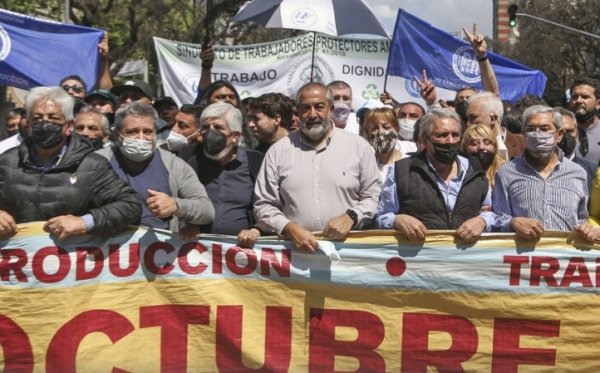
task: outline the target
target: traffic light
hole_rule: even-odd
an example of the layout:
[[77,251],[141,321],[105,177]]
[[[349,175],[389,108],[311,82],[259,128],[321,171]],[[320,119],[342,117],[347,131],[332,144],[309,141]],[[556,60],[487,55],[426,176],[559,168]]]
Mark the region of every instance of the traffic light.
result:
[[514,28],[517,24],[517,13],[518,7],[516,4],[512,4],[508,7],[509,21],[509,26],[510,28]]

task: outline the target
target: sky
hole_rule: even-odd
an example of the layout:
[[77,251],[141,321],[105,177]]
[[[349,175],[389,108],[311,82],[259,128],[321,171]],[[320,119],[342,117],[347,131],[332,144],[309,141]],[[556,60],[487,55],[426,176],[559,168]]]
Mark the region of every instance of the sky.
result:
[[448,32],[458,32],[464,27],[471,31],[473,22],[478,22],[478,27],[480,32],[489,37],[493,37],[493,0],[366,0],[380,17],[388,29],[389,33],[393,33],[395,22],[399,7],[414,15],[428,22],[434,26]]

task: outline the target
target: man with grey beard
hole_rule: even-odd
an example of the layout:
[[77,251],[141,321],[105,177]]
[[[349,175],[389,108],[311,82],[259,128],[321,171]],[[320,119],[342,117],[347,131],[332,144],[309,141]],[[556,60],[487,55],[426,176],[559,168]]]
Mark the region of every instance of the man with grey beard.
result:
[[[361,137],[335,127],[331,120],[333,97],[328,88],[319,83],[309,83],[300,88],[296,99],[300,121],[300,129],[272,145],[267,153],[258,176],[254,191],[255,197],[254,214],[260,231],[282,235],[291,240],[297,249],[304,252],[314,252],[317,247],[314,231],[335,240],[342,239],[353,229],[359,229],[368,225],[376,213],[381,186],[380,176],[373,148]],[[254,242],[241,234],[240,243],[248,245]]]

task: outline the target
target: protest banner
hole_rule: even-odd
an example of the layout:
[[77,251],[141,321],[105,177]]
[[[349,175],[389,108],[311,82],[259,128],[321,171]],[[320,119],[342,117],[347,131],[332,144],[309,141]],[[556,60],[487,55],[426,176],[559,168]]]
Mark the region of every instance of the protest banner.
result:
[[78,75],[85,81],[90,89],[96,84],[98,67],[98,46],[104,34],[102,30],[41,19],[0,9],[0,84],[26,89],[30,89],[38,86],[57,86],[64,77],[71,75]]
[[[268,43],[238,46],[214,46],[215,58],[212,74],[212,81],[223,79],[228,81],[234,85],[242,98],[255,97],[267,92],[278,92],[293,96],[302,85],[310,81],[313,38],[316,35],[314,80],[327,84],[334,80],[344,80],[353,87],[353,106],[358,109],[367,99],[378,98],[383,89],[390,40],[384,39],[354,39],[333,37],[320,34],[309,34]],[[154,41],[165,95],[173,97],[178,104],[193,103],[196,96],[201,67],[200,53],[201,45],[168,40],[155,37]]]
[[305,255],[294,250],[289,242],[264,237],[252,249],[235,246],[235,237],[207,235],[197,242],[185,242],[168,232],[141,228],[106,237],[79,236],[60,243],[42,230],[42,223],[19,224],[19,235],[0,243],[0,364],[6,372],[95,372],[99,371],[138,372],[240,372],[244,371],[295,372],[365,371],[376,372],[479,371],[505,372],[530,371],[595,371],[599,369],[600,329],[594,311],[599,306],[600,260],[597,249],[567,233],[548,232],[538,241],[521,241],[511,234],[487,234],[472,246],[458,243],[451,232],[431,232],[423,243],[401,241],[392,232],[370,231],[352,233],[344,242],[326,243],[340,256],[338,261],[320,252]]
[[[442,30],[435,27],[403,10],[399,9],[389,54],[388,73],[395,76],[399,76],[410,79],[414,76],[421,76],[423,68],[427,70],[428,77],[436,87],[454,90],[467,86],[482,90],[481,76],[478,63],[474,55],[471,45]],[[496,76],[500,89],[500,96],[502,100],[515,101],[527,94],[543,95],[547,79],[543,72],[535,70],[492,52],[488,52],[488,57]]]

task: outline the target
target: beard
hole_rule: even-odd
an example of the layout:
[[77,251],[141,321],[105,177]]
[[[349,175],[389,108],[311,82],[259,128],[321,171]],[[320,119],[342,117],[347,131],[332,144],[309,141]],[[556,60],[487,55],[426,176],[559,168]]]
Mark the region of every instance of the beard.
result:
[[324,119],[321,121],[315,121],[311,122],[303,120],[300,121],[300,126],[299,128],[302,134],[312,142],[317,143],[321,141],[326,136],[329,131],[330,127],[330,123],[329,119]]

